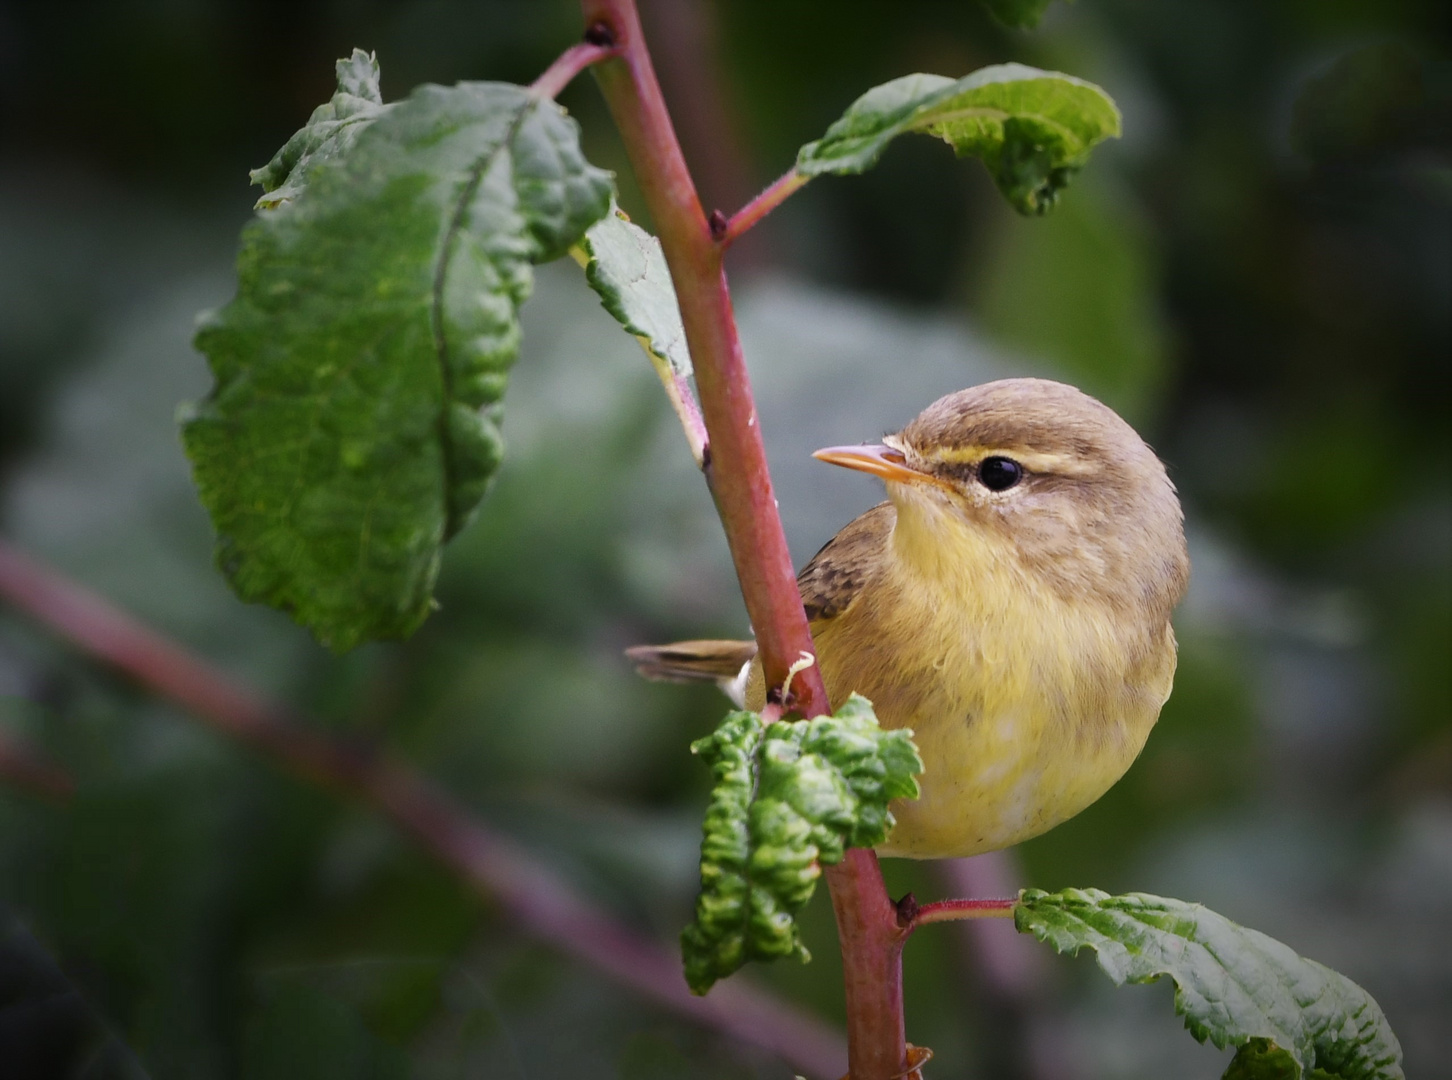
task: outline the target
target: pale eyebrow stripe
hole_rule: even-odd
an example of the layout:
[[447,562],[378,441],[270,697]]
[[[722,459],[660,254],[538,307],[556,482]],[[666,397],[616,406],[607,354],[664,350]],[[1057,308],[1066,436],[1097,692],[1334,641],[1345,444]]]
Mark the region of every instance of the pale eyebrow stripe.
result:
[[951,465],[973,465],[990,456],[1001,455],[1018,462],[1031,472],[1046,473],[1074,476],[1086,475],[1092,470],[1082,459],[1068,455],[1040,452],[1017,447],[973,445],[958,447],[937,449],[923,456],[940,463]]

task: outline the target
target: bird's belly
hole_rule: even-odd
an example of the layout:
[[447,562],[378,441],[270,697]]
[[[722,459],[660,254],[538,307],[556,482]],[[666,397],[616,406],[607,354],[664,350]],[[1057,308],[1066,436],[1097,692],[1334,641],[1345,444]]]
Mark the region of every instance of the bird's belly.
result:
[[1158,709],[1146,715],[1114,718],[1097,740],[1080,739],[1069,733],[1062,717],[1031,701],[993,713],[917,725],[914,738],[925,764],[919,800],[897,800],[890,806],[897,823],[879,852],[884,855],[923,858],[968,856],[1007,847],[1037,835],[1087,808],[1122,776],[1142,748]]
[[1003,848],[1040,834],[1091,805],[1123,775],[1142,748],[1170,689],[1176,651],[1170,629],[1120,639],[1095,633],[1087,625],[1079,631],[1047,638],[1032,634],[996,639],[1013,645],[995,649],[980,647],[964,634],[935,665],[911,673],[846,648],[833,627],[819,636],[819,654],[831,698],[837,703],[854,690],[873,700],[879,720],[887,728],[910,727],[926,769],[920,776],[921,798],[892,803],[896,824],[879,854],[918,858],[961,857]]

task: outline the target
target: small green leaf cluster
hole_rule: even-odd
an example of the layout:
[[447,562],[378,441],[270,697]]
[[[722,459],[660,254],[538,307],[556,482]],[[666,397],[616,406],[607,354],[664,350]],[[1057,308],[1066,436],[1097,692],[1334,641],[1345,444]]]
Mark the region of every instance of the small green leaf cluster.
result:
[[1022,894],[1014,912],[1017,927],[1065,954],[1088,947],[1096,952],[1099,966],[1117,984],[1150,982],[1167,975],[1176,983],[1175,1008],[1196,1040],[1238,1049],[1224,1077],[1228,1080],[1299,1080],[1303,1077],[1328,1076],[1351,1080],[1403,1080],[1400,1046],[1379,1006],[1360,986],[1261,933],[1240,926],[1201,905],[1144,894],[1112,896],[1095,889],[1068,889],[1054,894],[1031,888]]
[[686,979],[693,992],[700,994],[747,962],[793,956],[808,961],[794,916],[812,896],[822,865],[839,863],[848,847],[870,847],[883,841],[894,823],[887,806],[893,798],[916,798],[922,764],[907,729],[881,730],[869,702],[855,693],[832,715],[806,721],[765,723],[759,713],[731,711],[714,733],[692,744],[692,750],[711,767],[716,782],[702,832],[701,885],[694,922],[681,934]]
[[958,80],[927,74],[908,75],[871,89],[850,106],[822,138],[801,148],[796,168],[803,175],[860,173],[876,164],[892,139],[919,131],[948,141],[958,156],[980,158],[1009,202],[1023,214],[1044,215],[1099,141],[1120,135],[1120,111],[1099,87],[1071,76],[1012,63],[984,68]]

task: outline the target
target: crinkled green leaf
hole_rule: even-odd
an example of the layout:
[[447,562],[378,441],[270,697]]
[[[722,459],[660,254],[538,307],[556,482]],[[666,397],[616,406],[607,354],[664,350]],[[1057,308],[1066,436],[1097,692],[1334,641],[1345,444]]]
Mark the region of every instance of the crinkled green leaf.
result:
[[501,459],[500,401],[520,341],[517,310],[532,289],[532,264],[563,255],[610,206],[611,177],[583,160],[576,125],[554,103],[507,84],[467,83],[451,88],[425,85],[362,128],[346,154],[315,161],[298,196],[258,215],[244,231],[235,300],[204,319],[195,344],[207,355],[217,385],[185,418],[183,435],[201,497],[218,531],[217,560],[241,597],[282,607],[337,651],[371,638],[403,637],[417,627],[429,609],[443,543],[469,520]]
[[804,175],[860,173],[876,164],[889,143],[901,134],[921,132],[945,139],[959,156],[980,157],[1012,206],[1026,214],[1044,214],[1099,141],[1120,134],[1120,115],[1112,100],[1096,85],[1065,75],[1012,63],[984,68],[959,80],[928,74],[909,75],[871,89],[850,106],[821,139],[800,149],[796,169]]
[[[1222,1080],[1299,1080],[1303,1073],[1294,1056],[1267,1038],[1251,1038],[1239,1047]],[[1313,1077],[1326,1076],[1319,1069],[1312,1073]]]
[[907,729],[881,730],[868,700],[854,694],[833,716],[765,725],[757,713],[738,711],[728,714],[714,734],[694,742],[692,748],[712,769],[716,781],[703,828],[701,884],[694,922],[681,934],[686,977],[691,990],[699,995],[749,961],[792,956],[809,960],[793,916],[810,899],[823,864],[839,863],[848,847],[869,847],[884,841],[894,822],[887,805],[893,798],[916,798],[922,764]]
[[1052,0],[982,0],[983,4],[998,21],[1009,27],[1017,29],[1031,29],[1037,25]]
[[617,208],[590,227],[580,247],[589,284],[599,294],[603,307],[635,338],[658,365],[664,363],[673,374],[687,377],[693,372],[677,297],[659,240],[633,223]]
[[1143,894],[1112,896],[1097,890],[1069,889],[1053,894],[1031,888],[1022,894],[1014,912],[1017,927],[1062,952],[1076,953],[1086,947],[1095,950],[1100,968],[1117,984],[1150,982],[1167,975],[1176,983],[1175,1008],[1197,1041],[1240,1048],[1225,1075],[1228,1080],[1297,1080],[1320,1073],[1345,1080],[1402,1080],[1401,1048],[1378,1005],[1363,989],[1333,970],[1301,957],[1283,943],[1234,923],[1200,905]]
[[274,207],[297,196],[303,190],[307,172],[312,166],[345,156],[358,136],[372,121],[392,107],[382,102],[376,55],[355,48],[349,58],[337,61],[336,70],[339,89],[329,102],[316,108],[305,126],[293,135],[268,164],[249,173],[251,180],[267,192],[256,202],[257,209]]

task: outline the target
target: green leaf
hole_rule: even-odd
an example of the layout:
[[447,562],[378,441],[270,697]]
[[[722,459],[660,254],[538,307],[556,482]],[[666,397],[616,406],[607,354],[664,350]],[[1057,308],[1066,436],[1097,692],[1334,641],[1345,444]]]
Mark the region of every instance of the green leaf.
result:
[[1063,952],[1076,953],[1085,946],[1096,951],[1099,966],[1117,984],[1150,982],[1167,975],[1176,983],[1175,1008],[1197,1041],[1239,1048],[1225,1076],[1227,1080],[1297,1080],[1318,1070],[1343,1080],[1403,1080],[1400,1045],[1375,1001],[1355,983],[1261,933],[1244,928],[1197,904],[1143,894],[1112,896],[1097,890],[1070,889],[1054,893],[1025,889],[1015,910],[1016,927]]
[[249,173],[250,179],[267,193],[256,202],[256,208],[271,208],[296,197],[304,189],[307,172],[315,165],[345,156],[366,126],[393,106],[383,105],[376,56],[355,48],[350,58],[337,60],[336,71],[339,88],[330,101],[315,110],[304,127],[294,134],[268,164]]
[[1008,27],[1018,29],[1032,29],[1037,25],[1052,0],[982,0],[984,5],[996,20]]
[[1042,214],[1052,207],[1058,193],[1085,162],[1093,145],[1120,132],[1120,114],[1112,101],[1099,87],[1074,77],[1011,63],[985,68],[956,81],[938,75],[914,74],[881,85],[865,93],[830,127],[822,139],[801,147],[796,168],[805,175],[861,173],[876,164],[889,143],[901,134],[917,132],[934,135],[949,143],[958,155],[980,157],[1008,201],[1023,214]]
[[848,847],[869,847],[884,841],[894,822],[887,805],[893,798],[916,798],[920,792],[914,777],[924,768],[907,729],[881,730],[868,700],[854,694],[833,716],[764,725],[761,715],[744,711],[730,712],[714,734],[692,743],[692,750],[711,767],[716,781],[703,828],[701,884],[694,922],[681,934],[686,977],[691,990],[699,995],[749,961],[792,956],[808,960],[794,917],[812,896],[822,865],[839,863]]
[[583,160],[576,125],[554,104],[511,84],[467,83],[451,88],[424,86],[362,128],[345,154],[316,158],[299,195],[258,215],[243,233],[237,298],[203,320],[195,345],[207,355],[217,385],[184,419],[183,437],[201,496],[218,531],[217,560],[241,597],[286,609],[335,651],[368,639],[404,637],[428,612],[443,543],[469,521],[502,457],[500,400],[519,345],[518,309],[532,289],[531,264],[562,256],[609,207],[611,177]]
[[603,307],[638,341],[658,368],[663,364],[674,375],[685,377],[693,373],[677,298],[659,239],[634,224],[616,207],[588,229],[580,248],[589,284],[599,294]]

